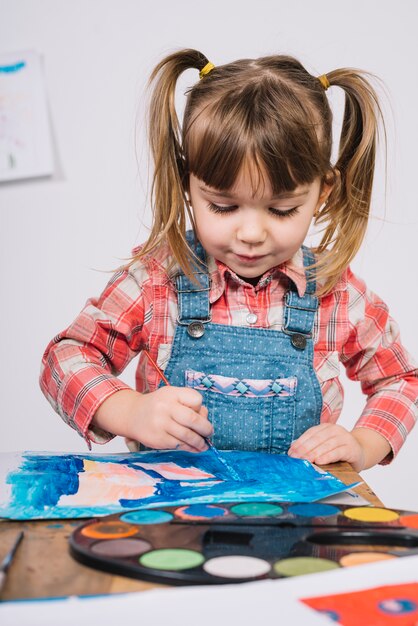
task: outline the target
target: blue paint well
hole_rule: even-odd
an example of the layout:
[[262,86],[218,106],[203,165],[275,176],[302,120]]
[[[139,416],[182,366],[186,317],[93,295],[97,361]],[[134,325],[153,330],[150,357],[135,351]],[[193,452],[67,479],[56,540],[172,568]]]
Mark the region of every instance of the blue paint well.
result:
[[333,515],[337,515],[340,513],[340,509],[338,507],[326,504],[316,503],[299,504],[293,505],[288,509],[290,513],[300,516],[307,517],[328,517]]
[[195,504],[184,508],[181,513],[191,517],[202,518],[208,518],[206,519],[214,518],[218,518],[226,515],[228,512],[225,508],[217,507],[212,505],[200,504]]
[[154,510],[142,510],[140,511],[135,511],[127,513],[121,516],[120,519],[125,522],[133,524],[138,524],[142,525],[167,523],[173,519],[173,515],[169,513],[164,511]]

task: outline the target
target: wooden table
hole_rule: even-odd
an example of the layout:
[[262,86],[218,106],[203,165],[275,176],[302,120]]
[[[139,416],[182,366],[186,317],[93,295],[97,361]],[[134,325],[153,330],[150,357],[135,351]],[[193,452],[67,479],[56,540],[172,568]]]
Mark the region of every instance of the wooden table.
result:
[[[8,521],[0,522],[0,561],[9,549],[18,531],[23,529],[25,533],[24,539],[19,548],[10,569],[0,598],[4,600],[23,598],[56,597],[72,595],[106,594],[145,590],[155,588],[155,584],[105,573],[81,565],[70,556],[68,549],[68,538],[73,531],[83,520],[49,520],[45,521],[12,522]],[[321,467],[332,473],[347,485],[361,480],[360,476],[354,472],[348,463],[338,463]],[[375,506],[382,506],[381,502],[366,483],[363,482],[354,490]]]

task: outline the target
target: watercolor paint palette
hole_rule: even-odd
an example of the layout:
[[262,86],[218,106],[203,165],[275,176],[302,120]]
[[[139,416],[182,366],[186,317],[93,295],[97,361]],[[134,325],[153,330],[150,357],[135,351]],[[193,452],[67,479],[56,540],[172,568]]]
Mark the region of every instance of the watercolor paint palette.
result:
[[118,574],[160,583],[177,584],[219,584],[243,582],[269,578],[279,578],[322,571],[405,556],[418,553],[418,513],[392,509],[369,507],[355,507],[317,503],[253,502],[235,502],[219,504],[194,504],[153,509],[139,509],[91,520],[76,528],[70,539],[70,551],[75,559],[92,567]]

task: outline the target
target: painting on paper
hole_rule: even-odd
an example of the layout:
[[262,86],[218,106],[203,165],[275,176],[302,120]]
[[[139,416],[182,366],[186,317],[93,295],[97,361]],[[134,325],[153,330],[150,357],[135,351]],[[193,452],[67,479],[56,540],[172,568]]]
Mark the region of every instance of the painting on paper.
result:
[[[196,454],[179,450],[110,454],[81,454],[26,452],[0,455],[0,517],[15,519],[76,518],[104,515],[129,509],[202,502],[253,501],[314,501],[344,491],[349,488],[331,474],[319,470],[309,462],[285,456],[243,451],[222,451],[222,461],[210,450]],[[240,480],[232,480],[225,461],[234,469]]]
[[33,51],[18,53],[0,53],[0,181],[8,181],[49,175],[53,174],[53,154],[47,101],[41,56]]

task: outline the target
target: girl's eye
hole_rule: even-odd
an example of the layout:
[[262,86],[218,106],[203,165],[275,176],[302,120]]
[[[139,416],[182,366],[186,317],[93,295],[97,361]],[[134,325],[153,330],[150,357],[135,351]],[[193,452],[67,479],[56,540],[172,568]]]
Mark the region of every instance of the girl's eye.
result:
[[212,212],[220,214],[225,214],[229,213],[233,211],[238,207],[234,206],[223,206],[217,205],[213,203],[209,203],[208,207]]
[[[234,211],[238,208],[236,205],[226,206],[218,205],[213,203],[209,203],[208,208],[213,212],[219,214],[226,214],[230,213]],[[269,210],[274,216],[285,218],[290,217],[298,212],[299,207],[295,207],[285,210],[278,209],[276,208],[270,207]]]
[[290,217],[294,215],[299,212],[299,207],[295,207],[285,210],[283,210],[275,208],[270,207],[270,212],[274,215],[278,217],[284,217],[282,218]]

